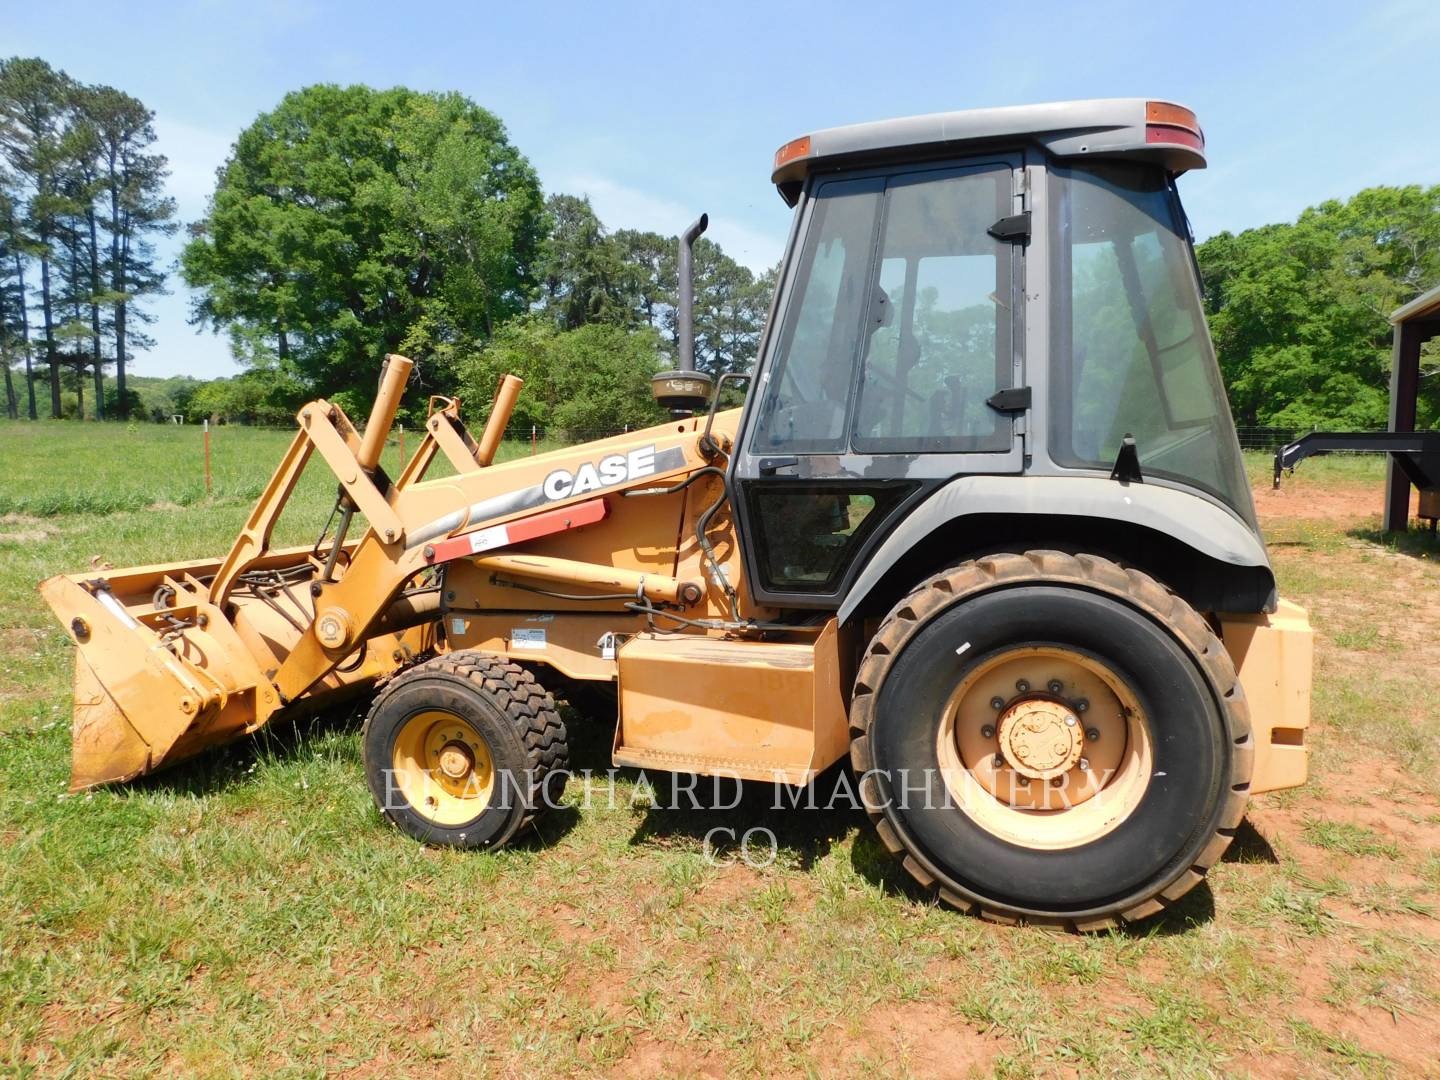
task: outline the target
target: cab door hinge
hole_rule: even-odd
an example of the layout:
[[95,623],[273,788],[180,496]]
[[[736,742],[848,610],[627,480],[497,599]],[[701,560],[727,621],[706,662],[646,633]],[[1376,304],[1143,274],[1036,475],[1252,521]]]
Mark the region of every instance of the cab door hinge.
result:
[[999,219],[987,229],[989,235],[1003,242],[1027,244],[1031,236],[1031,212],[1027,210],[1020,213]]
[[991,408],[1001,413],[1015,413],[1027,411],[1032,405],[1032,388],[1027,385],[1001,389],[986,400],[986,404]]

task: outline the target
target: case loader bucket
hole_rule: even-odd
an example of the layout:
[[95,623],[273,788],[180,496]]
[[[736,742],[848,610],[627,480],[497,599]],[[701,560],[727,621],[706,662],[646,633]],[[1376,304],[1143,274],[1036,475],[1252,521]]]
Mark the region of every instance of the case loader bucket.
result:
[[[41,584],[41,592],[78,645],[74,683],[72,790],[141,775],[210,744],[258,726],[257,692],[274,694],[231,624],[203,601],[186,610],[155,603],[176,594],[211,568],[194,563],[142,568],[116,573],[54,577]],[[194,620],[182,637],[173,627]]]
[[298,434],[229,554],[223,558],[56,576],[41,583],[40,592],[76,644],[71,790],[133,779],[256,730],[283,709],[287,715],[312,712],[372,683],[431,646],[439,597],[405,592],[370,620],[368,639],[356,636],[312,668],[286,700],[275,676],[323,619],[322,585],[343,572],[359,543],[338,532],[326,553],[316,546],[270,551],[268,535],[316,444],[342,481],[337,508],[347,524],[361,498],[378,514],[389,507],[373,482],[379,455],[411,365],[404,357],[392,357],[363,439],[338,409],[318,401],[326,420]]

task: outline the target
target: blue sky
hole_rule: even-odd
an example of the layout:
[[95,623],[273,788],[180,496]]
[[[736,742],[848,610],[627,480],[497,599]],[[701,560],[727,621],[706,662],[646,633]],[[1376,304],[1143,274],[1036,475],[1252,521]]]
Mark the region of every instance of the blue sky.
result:
[[[1160,96],[1192,105],[1206,130],[1211,167],[1180,181],[1197,236],[1293,218],[1306,206],[1378,183],[1440,183],[1440,82],[1434,78],[1434,43],[1440,39],[1440,1],[1205,2],[943,3],[530,4],[321,2],[317,0],[124,4],[51,2],[10,5],[0,20],[0,54],[39,55],[83,81],[111,83],[153,107],[183,219],[198,218],[234,135],[291,89],[320,81],[459,90],[499,115],[550,191],[587,192],[606,225],[676,232],[703,210],[711,214],[711,234],[737,259],[759,269],[779,258],[790,216],[767,180],[775,147],[810,128],[957,108],[1103,96]],[[134,365],[141,374],[214,376],[237,370],[222,339],[187,326],[189,294],[174,276],[171,295],[153,302],[155,347]]]

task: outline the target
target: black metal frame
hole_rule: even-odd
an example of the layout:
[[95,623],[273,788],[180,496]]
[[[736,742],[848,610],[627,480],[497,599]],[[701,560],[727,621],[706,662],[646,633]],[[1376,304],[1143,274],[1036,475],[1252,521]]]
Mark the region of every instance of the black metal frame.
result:
[[1313,432],[1283,446],[1276,452],[1274,460],[1273,486],[1279,488],[1282,471],[1290,469],[1308,457],[1331,452],[1386,453],[1412,484],[1418,488],[1440,487],[1440,431],[1384,431],[1335,433]]

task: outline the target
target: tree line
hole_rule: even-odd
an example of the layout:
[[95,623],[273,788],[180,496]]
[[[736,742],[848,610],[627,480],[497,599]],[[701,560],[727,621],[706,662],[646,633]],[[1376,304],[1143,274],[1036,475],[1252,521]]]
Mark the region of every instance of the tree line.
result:
[[[501,372],[516,371],[528,381],[515,422],[578,431],[658,420],[648,392],[649,376],[675,362],[676,236],[634,229],[608,230],[584,195],[544,193],[534,169],[497,117],[460,94],[321,84],[294,91],[238,134],[203,217],[188,225],[178,271],[195,293],[191,321],[225,335],[242,370],[218,381],[145,380],[138,392],[126,385],[126,363],[148,343],[142,301],[165,286],[153,243],[178,228],[149,109],[118,89],[82,84],[38,58],[0,62],[0,347],[9,416],[38,416],[37,385],[54,417],[91,399],[92,416],[183,413],[285,425],[303,400],[325,395],[359,416],[368,407],[381,354],[402,351],[419,362],[406,405],[418,413],[430,394],[458,395],[483,408]],[[1391,310],[1440,280],[1440,186],[1378,187],[1304,211],[1296,222],[1216,235],[1197,247],[1207,311],[1236,421],[1241,427],[1383,427],[1387,411]],[[753,363],[777,271],[757,275],[703,237],[696,246],[696,362],[714,376]],[[1440,364],[1432,346],[1423,363],[1421,423],[1440,421]]]
[[[50,417],[62,417],[62,383],[76,394],[78,416],[83,417],[87,382],[92,388],[92,416],[104,417],[108,398],[123,419],[130,405],[125,366],[133,350],[151,344],[141,328],[150,318],[135,302],[163,289],[164,274],[156,265],[153,240],[174,230],[175,202],[165,194],[166,159],[154,151],[153,114],[137,99],[110,86],[83,84],[37,58],[0,60],[0,359],[4,367],[7,414],[16,419],[22,406],[30,420],[39,416],[36,385],[42,378],[48,387]],[[114,366],[115,392],[107,394],[105,369]],[[18,356],[23,373],[18,390],[12,368]]]
[[[198,291],[194,321],[226,334],[247,371],[220,388],[229,404],[201,395],[197,400],[237,414],[286,416],[307,396],[326,395],[354,413],[368,406],[380,355],[399,351],[418,360],[408,400],[417,410],[429,394],[455,394],[486,403],[501,367],[521,372],[529,385],[516,421],[573,428],[614,427],[656,419],[647,379],[669,362],[675,346],[676,238],[652,232],[607,230],[584,195],[543,195],[538,178],[497,117],[459,94],[318,85],[293,92],[243,131],[223,168],[206,217],[193,225],[179,264],[186,283]],[[704,239],[696,248],[697,342],[700,364],[715,372],[746,367],[753,361],[774,275],[759,278]]]
[[[1197,246],[1206,310],[1236,422],[1241,427],[1348,430],[1380,429],[1387,424],[1392,340],[1389,313],[1440,282],[1440,185],[1367,188],[1346,201],[1331,200],[1304,211],[1294,223],[1272,224],[1234,234],[1223,232]],[[1426,428],[1440,421],[1440,342],[1431,342],[1423,357],[1418,423]]]

